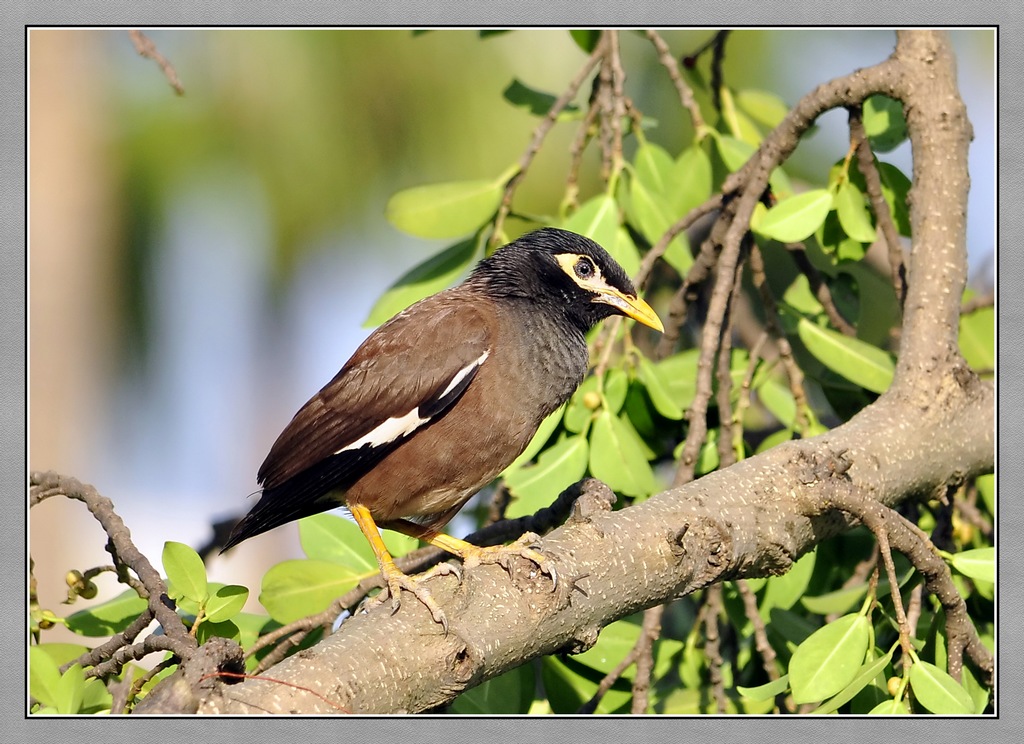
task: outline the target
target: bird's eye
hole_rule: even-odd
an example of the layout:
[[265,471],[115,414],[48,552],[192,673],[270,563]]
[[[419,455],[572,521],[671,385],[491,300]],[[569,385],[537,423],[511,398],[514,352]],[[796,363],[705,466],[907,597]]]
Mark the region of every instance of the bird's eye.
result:
[[577,277],[581,279],[590,279],[595,273],[595,268],[593,263],[587,258],[581,258],[574,264],[574,271]]

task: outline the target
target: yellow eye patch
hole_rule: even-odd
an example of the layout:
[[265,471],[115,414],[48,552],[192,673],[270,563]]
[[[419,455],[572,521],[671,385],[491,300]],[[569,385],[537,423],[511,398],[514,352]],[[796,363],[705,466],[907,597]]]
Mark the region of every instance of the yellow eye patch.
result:
[[578,285],[590,291],[598,292],[606,290],[610,287],[603,278],[600,268],[591,257],[582,254],[564,253],[555,257],[562,268]]

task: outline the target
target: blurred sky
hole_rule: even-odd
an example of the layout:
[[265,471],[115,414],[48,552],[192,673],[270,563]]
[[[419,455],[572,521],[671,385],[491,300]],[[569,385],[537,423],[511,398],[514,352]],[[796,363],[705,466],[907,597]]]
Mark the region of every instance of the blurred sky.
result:
[[[93,248],[76,245],[74,229],[58,245],[73,263],[76,251],[97,250],[82,264],[108,266],[107,304],[73,306],[75,326],[56,324],[47,336],[32,326],[46,296],[42,282],[61,282],[62,254],[38,259],[30,241],[30,338],[33,364],[68,334],[103,322],[111,358],[98,361],[99,381],[87,390],[76,388],[73,370],[52,384],[68,398],[90,396],[81,419],[64,422],[70,431],[61,449],[38,443],[29,454],[31,469],[58,469],[95,484],[114,501],[143,553],[157,557],[165,539],[198,545],[209,537],[211,520],[243,511],[254,502],[255,473],[276,435],[299,406],[331,378],[369,331],[361,326],[372,303],[400,273],[445,245],[401,235],[384,220],[384,203],[395,190],[425,182],[496,176],[526,148],[535,120],[501,100],[501,89],[514,77],[557,94],[585,59],[563,30],[520,31],[480,42],[472,32],[437,31],[414,39],[408,31],[322,33],[153,30],[149,36],[177,69],[188,94],[175,98],[155,64],[136,55],[126,31],[86,30],[71,44],[30,39],[32,116],[45,117],[49,133],[31,137],[30,158],[44,160],[49,143],[96,148],[102,168],[64,180],[31,170],[36,187],[88,192],[108,213],[109,229]],[[884,59],[893,50],[893,33],[875,30],[737,32],[729,42],[726,74],[748,86],[776,90],[791,104],[821,82]],[[995,45],[992,31],[953,30],[962,91],[975,132],[968,227],[972,275],[984,287],[993,284]],[[822,118],[818,134],[797,152],[793,168],[821,176],[847,151],[846,117],[835,111]],[[299,551],[292,526],[242,546],[239,557],[215,560],[210,573],[220,581],[238,581],[236,560],[267,566]],[[633,72],[629,61],[652,55],[641,41],[626,40],[627,90],[640,105],[679,107],[655,63]],[[565,178],[560,154],[539,162],[535,196],[538,203]],[[41,84],[87,91],[58,114],[36,108],[46,97]],[[670,36],[679,55],[710,36],[711,29]],[[29,230],[44,237],[51,215],[39,212],[45,200],[35,195]],[[46,533],[56,508],[32,516],[33,541]],[[143,168],[132,157],[162,169],[157,186],[139,181]],[[910,173],[909,145],[883,157]],[[283,216],[281,191],[301,195],[291,217]],[[183,134],[206,120],[221,129],[215,136]],[[32,395],[43,389],[45,369],[30,369]],[[142,259],[129,243],[142,235],[149,246]],[[550,144],[564,149],[573,128],[570,124]],[[80,538],[94,540],[97,562],[105,562],[98,532]],[[31,397],[30,428],[46,402]],[[683,115],[662,112],[659,118],[665,128]],[[332,148],[330,137],[348,141],[349,150]],[[125,270],[120,263],[143,260],[143,267]],[[680,145],[670,132],[662,132],[665,145]],[[148,211],[144,221],[131,217],[137,207]],[[141,285],[126,289],[124,277],[135,277]]]

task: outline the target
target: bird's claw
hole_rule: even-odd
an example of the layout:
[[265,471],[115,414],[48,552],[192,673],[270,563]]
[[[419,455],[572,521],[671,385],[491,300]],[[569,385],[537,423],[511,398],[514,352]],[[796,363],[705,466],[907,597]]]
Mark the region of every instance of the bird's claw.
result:
[[511,572],[510,557],[521,557],[535,564],[542,574],[547,575],[551,578],[553,592],[557,587],[557,572],[551,560],[538,551],[540,538],[537,534],[528,532],[511,544],[486,548],[481,548],[471,556],[463,556],[464,564],[468,565],[483,564],[497,564],[501,566],[507,571]]
[[423,575],[416,577],[411,577],[396,569],[384,573],[385,586],[376,596],[367,601],[367,610],[383,603],[389,596],[391,600],[391,611],[394,615],[401,607],[401,593],[403,589],[414,595],[429,611],[433,620],[441,625],[446,635],[449,631],[449,625],[445,614],[423,583],[434,576],[453,574],[461,581],[461,571],[451,564],[443,563],[437,565]]

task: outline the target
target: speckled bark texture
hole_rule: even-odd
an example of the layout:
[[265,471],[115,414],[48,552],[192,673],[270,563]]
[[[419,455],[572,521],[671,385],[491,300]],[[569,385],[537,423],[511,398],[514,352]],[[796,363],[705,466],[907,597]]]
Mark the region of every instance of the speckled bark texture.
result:
[[911,134],[914,163],[912,206],[914,236],[897,373],[893,388],[847,423],[815,439],[791,442],[620,511],[610,511],[608,490],[596,482],[588,483],[568,522],[544,538],[538,548],[554,561],[559,576],[556,588],[527,561],[516,562],[511,575],[495,565],[467,569],[462,585],[451,575],[432,580],[431,589],[452,624],[447,636],[417,601],[407,601],[395,615],[386,605],[347,621],[338,633],[270,669],[267,679],[254,679],[201,692],[185,709],[207,714],[312,713],[394,713],[426,711],[451,700],[462,691],[542,654],[581,651],[593,644],[602,628],[613,620],[725,579],[783,574],[797,557],[850,525],[845,513],[830,507],[838,495],[891,505],[940,492],[994,466],[994,386],[978,380],[961,359],[957,345],[958,309],[966,275],[965,218],[970,127],[957,92],[953,58],[943,33],[901,31],[891,59],[813,92],[807,112],[795,110],[738,177],[748,177],[777,163],[796,146],[785,133],[801,131],[834,100],[855,103],[878,91],[903,101]]
[[[837,487],[892,504],[916,494],[927,494],[991,466],[993,439],[977,434],[994,431],[994,407],[990,386],[976,384],[925,412],[901,403],[881,402],[838,429],[811,440],[787,444],[622,511],[590,510],[544,538],[541,550],[555,560],[560,578],[557,590],[527,562],[521,562],[511,577],[498,567],[484,566],[467,571],[461,588],[453,577],[437,578],[431,587],[452,623],[447,637],[419,604],[408,601],[394,616],[386,606],[346,622],[337,634],[273,668],[273,681],[254,680],[220,687],[199,706],[199,713],[395,713],[423,711],[452,700],[459,692],[537,656],[562,650],[583,651],[596,640],[600,628],[621,617],[726,578],[762,576],[784,572],[799,555],[848,526],[838,511],[807,517]],[[602,485],[591,481],[582,499],[599,502]]]

